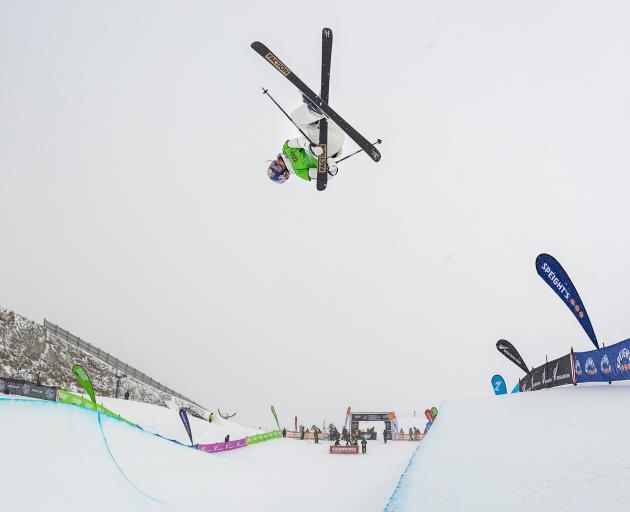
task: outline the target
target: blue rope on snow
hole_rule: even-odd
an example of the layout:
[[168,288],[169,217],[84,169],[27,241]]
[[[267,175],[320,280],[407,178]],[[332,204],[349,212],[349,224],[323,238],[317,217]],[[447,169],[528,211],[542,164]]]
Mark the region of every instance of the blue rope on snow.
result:
[[399,479],[397,484],[384,509],[384,512],[390,512],[393,510],[389,507],[394,504],[398,493],[402,483],[409,469],[412,465],[415,460],[417,453],[419,450],[421,445],[419,444],[416,449],[413,453],[408,462]]
[[101,420],[101,415],[100,411],[97,411],[98,417],[98,421],[101,433],[108,453],[112,461],[117,469],[127,482],[139,493],[148,499],[156,503],[164,506],[170,508],[174,508],[173,506],[158,499],[151,496],[135,485],[125,473],[122,469],[113,455],[104,432]]

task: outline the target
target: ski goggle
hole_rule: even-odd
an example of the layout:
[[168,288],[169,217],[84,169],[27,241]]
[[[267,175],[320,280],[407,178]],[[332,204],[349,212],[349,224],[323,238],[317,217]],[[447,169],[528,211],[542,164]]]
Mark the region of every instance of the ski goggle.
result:
[[289,173],[287,169],[281,167],[281,165],[275,160],[270,163],[267,173],[268,177],[273,181],[277,183],[284,183],[289,177]]

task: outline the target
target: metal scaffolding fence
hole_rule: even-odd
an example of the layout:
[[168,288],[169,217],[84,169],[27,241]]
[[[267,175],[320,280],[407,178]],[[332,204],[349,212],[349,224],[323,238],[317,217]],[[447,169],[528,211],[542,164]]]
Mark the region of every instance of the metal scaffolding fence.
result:
[[68,331],[49,321],[44,318],[44,326],[46,330],[59,337],[83,351],[88,353],[105,363],[113,367],[131,377],[162,392],[193,404],[205,410],[206,408],[155,380],[142,372],[97,347],[74,335]]

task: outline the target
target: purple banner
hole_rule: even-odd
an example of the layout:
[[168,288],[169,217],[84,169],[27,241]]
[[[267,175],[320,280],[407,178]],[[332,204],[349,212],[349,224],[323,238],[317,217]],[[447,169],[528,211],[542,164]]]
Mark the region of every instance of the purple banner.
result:
[[232,441],[209,444],[201,444],[197,445],[197,449],[205,452],[212,453],[227,451],[236,449],[241,448],[247,446],[247,438]]

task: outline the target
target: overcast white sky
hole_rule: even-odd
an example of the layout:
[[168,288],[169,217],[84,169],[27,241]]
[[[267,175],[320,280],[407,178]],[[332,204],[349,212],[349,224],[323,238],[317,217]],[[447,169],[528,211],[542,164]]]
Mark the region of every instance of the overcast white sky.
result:
[[[533,264],[539,252],[549,252],[563,264],[579,290],[601,342],[608,344],[630,336],[626,292],[630,285],[629,192],[630,134],[630,3],[623,1],[425,1],[297,2],[32,1],[0,0],[0,217],[2,221],[0,304],[38,321],[47,318],[210,407],[238,413],[242,423],[269,424],[272,402],[284,421],[341,421],[346,408],[411,412],[453,397],[490,394],[492,373],[503,373],[510,389],[522,372],[494,349],[501,336],[513,342],[530,366],[566,353],[571,345],[585,351],[593,346],[565,306],[537,275]],[[278,154],[282,142],[298,133],[259,91],[263,84],[289,109],[298,104],[296,91],[248,46],[261,39],[315,90],[319,83],[321,27],[334,29],[330,103],[369,139],[383,138],[381,163],[357,156],[347,162],[324,194],[296,178],[279,187],[267,180],[265,160]]]

